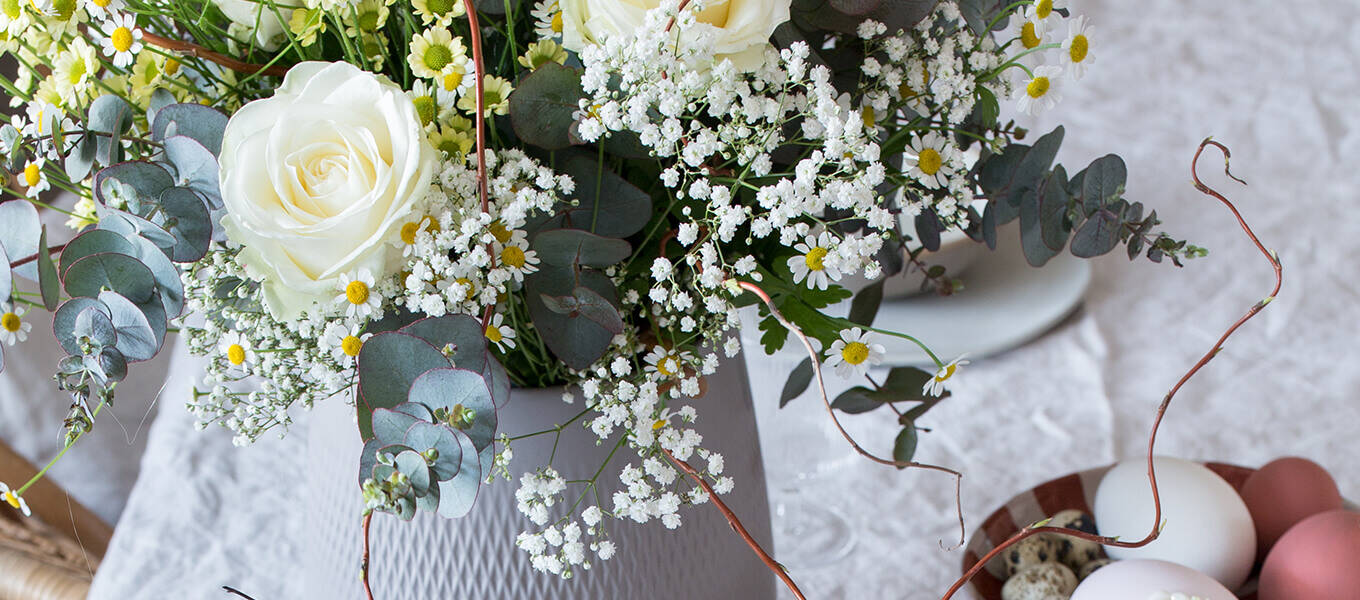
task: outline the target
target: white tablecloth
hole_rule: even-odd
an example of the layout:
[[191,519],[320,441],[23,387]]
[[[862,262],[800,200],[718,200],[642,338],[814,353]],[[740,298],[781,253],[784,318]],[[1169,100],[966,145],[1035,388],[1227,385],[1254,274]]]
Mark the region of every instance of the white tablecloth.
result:
[[[1256,465],[1285,454],[1309,456],[1332,470],[1348,497],[1360,497],[1360,461],[1356,461],[1360,406],[1350,398],[1360,383],[1354,364],[1356,303],[1360,288],[1351,258],[1360,254],[1360,217],[1355,210],[1360,123],[1354,98],[1360,94],[1360,12],[1350,0],[1308,3],[1149,0],[1076,5],[1094,23],[1092,51],[1097,61],[1084,80],[1066,87],[1058,114],[1068,133],[1060,158],[1074,171],[1104,152],[1118,152],[1129,164],[1128,196],[1157,209],[1171,232],[1213,249],[1211,255],[1182,269],[1111,257],[1100,260],[1084,309],[1032,344],[964,367],[949,399],[920,423],[935,430],[922,436],[918,458],[962,469],[964,510],[971,526],[1016,492],[1055,476],[1141,454],[1156,405],[1172,383],[1241,311],[1269,291],[1271,272],[1219,205],[1191,188],[1187,165],[1197,143],[1210,134],[1233,147],[1235,171],[1252,183],[1244,189],[1211,172],[1221,164],[1213,154],[1203,163],[1210,182],[1228,192],[1286,264],[1286,287],[1277,301],[1245,328],[1176,400],[1159,439],[1159,453]],[[95,585],[93,598],[184,597],[221,598],[217,586],[231,583],[260,598],[296,597],[289,560],[292,486],[297,479],[298,440],[233,451],[222,435],[193,432],[182,410],[165,408],[153,428],[142,472]],[[793,573],[812,598],[936,598],[957,574],[961,554],[940,549],[957,540],[952,479],[938,474],[890,469],[856,458],[823,428],[821,441],[793,444],[773,430],[799,423],[817,406],[807,397],[782,412],[775,409],[779,387],[793,360],[752,356],[750,364],[772,477],[816,466],[804,492],[849,514],[857,530],[855,551],[841,562]],[[883,414],[846,419],[866,447],[886,453],[896,429]],[[1040,134],[1059,122],[1046,117],[1020,121]],[[771,491],[787,486],[787,480],[771,480]],[[799,540],[776,540],[785,549]]]

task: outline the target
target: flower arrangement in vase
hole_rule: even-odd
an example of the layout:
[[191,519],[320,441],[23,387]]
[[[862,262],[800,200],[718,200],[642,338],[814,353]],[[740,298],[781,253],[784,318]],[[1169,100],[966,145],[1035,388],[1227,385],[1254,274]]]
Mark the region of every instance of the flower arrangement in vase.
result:
[[[912,337],[872,325],[886,277],[914,269],[937,289],[954,285],[948,274],[922,260],[948,230],[995,248],[997,227],[1018,219],[1025,258],[1037,267],[1065,249],[1085,258],[1126,246],[1129,256],[1179,263],[1204,251],[1157,231],[1157,215],[1124,198],[1125,166],[1115,154],[1071,174],[1053,161],[1065,133],[1061,127],[1026,144],[1027,131],[999,120],[1002,102],[1013,98],[1022,113],[1050,110],[1095,57],[1086,21],[1047,0],[1002,4],[984,1],[623,0],[305,0],[45,0],[0,3],[0,50],[20,63],[18,76],[0,81],[22,114],[0,130],[0,151],[13,177],[2,212],[0,298],[53,311],[53,328],[68,356],[57,366],[57,384],[73,398],[66,429],[68,447],[91,427],[132,363],[150,359],[176,328],[191,352],[206,357],[206,380],[187,403],[202,424],[227,426],[242,445],[289,426],[291,407],[350,400],[356,410],[365,526],[375,511],[409,520],[422,511],[459,518],[497,476],[521,480],[515,503],[528,521],[518,541],[535,568],[566,577],[614,554],[606,518],[680,526],[684,508],[710,501],[735,521],[721,497],[740,484],[724,473],[724,456],[706,449],[692,404],[723,360],[740,352],[738,308],[757,304],[764,351],[779,350],[793,331],[811,355],[794,373],[785,395],[802,393],[822,361],[846,376],[862,376],[883,357],[876,336]],[[511,463],[515,441],[498,427],[497,414],[523,388],[563,386],[584,401],[568,432],[614,446],[603,465],[627,484],[608,498],[546,464]],[[900,368],[851,399],[876,406],[910,401],[893,458],[871,457],[888,465],[936,467],[912,462],[917,418],[937,402],[962,361],[936,358],[936,371]],[[51,188],[76,194],[70,243],[53,247],[37,219]],[[22,308],[7,308],[4,330],[25,333]],[[848,319],[828,315],[827,307],[855,296]],[[838,283],[853,276],[876,282],[853,294]],[[10,271],[37,282],[26,291]]]

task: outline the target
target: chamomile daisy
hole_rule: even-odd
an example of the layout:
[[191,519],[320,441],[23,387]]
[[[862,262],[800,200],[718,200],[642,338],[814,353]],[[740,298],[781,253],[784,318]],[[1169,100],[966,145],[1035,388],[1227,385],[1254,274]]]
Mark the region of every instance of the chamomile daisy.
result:
[[1020,14],[1020,19],[1033,24],[1034,31],[1037,36],[1041,38],[1047,33],[1051,18],[1055,13],[1055,4],[1054,0],[1034,0],[1033,4],[1022,8]]
[[462,0],[412,0],[412,6],[421,18],[423,23],[428,26],[434,24],[444,27],[448,27],[454,19],[465,14],[465,8]]
[[1089,36],[1091,30],[1084,15],[1074,17],[1070,20],[1068,38],[1062,43],[1062,61],[1074,80],[1080,80],[1089,65],[1094,62],[1094,57],[1090,55]]
[[551,62],[555,62],[559,64],[564,64],[568,56],[565,49],[559,44],[552,40],[543,40],[539,42],[531,43],[525,53],[517,60],[521,65],[531,70],[537,69],[541,65]]
[[935,132],[931,132],[912,141],[909,152],[904,154],[907,162],[903,168],[910,167],[909,174],[927,188],[935,189],[947,186],[954,172],[953,161],[954,153],[952,148],[944,137]]
[[836,265],[830,264],[826,260],[835,243],[835,237],[829,232],[824,231],[818,236],[806,236],[804,242],[795,245],[794,249],[802,254],[788,258],[787,264],[793,273],[795,283],[802,283],[806,278],[808,287],[825,290],[831,282],[840,280],[841,273]]
[[1046,110],[1053,108],[1061,98],[1061,87],[1063,71],[1062,67],[1049,65],[1036,67],[1033,71],[1033,76],[1022,86],[1018,86],[1013,96],[1019,99],[1018,107],[1020,112],[1031,115],[1036,115]]
[[0,304],[0,341],[12,346],[18,342],[27,341],[28,334],[32,327],[31,323],[23,321],[22,317],[26,312],[22,307],[18,307],[7,302]]
[[826,352],[826,364],[834,368],[839,376],[846,378],[865,374],[870,366],[880,364],[885,356],[885,346],[873,342],[870,332],[863,331],[858,327],[840,331],[840,339],[836,340]]
[[0,497],[13,508],[20,511],[26,517],[31,517],[31,512],[30,508],[24,499],[16,492],[12,490],[5,482],[0,482]]
[[239,332],[231,331],[223,335],[218,344],[218,350],[232,368],[245,370],[247,364],[255,362],[256,355],[251,343]]
[[509,349],[515,348],[515,343],[516,331],[511,327],[503,324],[504,316],[502,313],[495,313],[490,322],[485,328],[485,336],[489,342],[495,344],[497,348],[503,351]]
[[117,14],[125,8],[125,0],[81,0],[80,5],[91,19],[102,20],[108,16]]
[[563,31],[563,15],[559,0],[541,0],[535,4],[531,14],[535,24],[535,34],[541,39],[561,40]]
[[362,268],[353,274],[342,274],[339,286],[340,294],[336,301],[345,308],[345,315],[349,317],[363,319],[375,314],[381,307],[381,296],[374,290],[375,280],[371,271],[366,268]]
[[446,75],[450,75],[460,68],[466,73],[465,63],[467,62],[466,49],[461,38],[455,38],[447,28],[435,27],[413,37],[410,46],[408,61],[413,73],[417,77],[442,81]]
[[944,391],[944,386],[947,381],[955,375],[959,367],[969,364],[969,362],[966,358],[967,354],[964,354],[939,368],[934,376],[924,384],[923,391],[926,395],[933,396],[940,396]]
[[142,31],[137,28],[134,15],[128,14],[116,14],[102,24],[101,30],[105,37],[100,41],[104,56],[111,58],[113,63],[116,67],[123,68],[133,64],[136,56],[142,49]]
[[58,94],[67,106],[77,105],[90,93],[91,83],[101,68],[96,49],[81,37],[76,37],[64,51],[59,53],[53,63],[53,76]]
[[331,323],[326,329],[321,341],[323,348],[329,348],[335,360],[343,365],[353,364],[364,343],[372,334],[362,333],[360,325],[356,324],[347,325],[342,323]]
[[29,160],[23,170],[20,177],[26,189],[25,193],[27,197],[34,198],[50,188],[50,183],[43,169],[45,161],[43,159]]
[[498,264],[508,270],[515,281],[522,281],[525,274],[537,272],[540,261],[535,250],[528,249],[527,235],[521,230],[516,230],[506,242],[496,241],[495,246]]
[[[483,87],[483,101],[484,115],[489,118],[493,115],[506,115],[509,109],[508,98],[515,87],[507,80],[499,77],[487,75],[484,80]],[[457,107],[470,115],[476,113],[476,93],[462,95],[458,102]]]
[[668,349],[658,345],[654,347],[644,358],[647,372],[658,374],[662,379],[672,379],[684,376],[684,366],[687,356],[683,353],[675,353]]

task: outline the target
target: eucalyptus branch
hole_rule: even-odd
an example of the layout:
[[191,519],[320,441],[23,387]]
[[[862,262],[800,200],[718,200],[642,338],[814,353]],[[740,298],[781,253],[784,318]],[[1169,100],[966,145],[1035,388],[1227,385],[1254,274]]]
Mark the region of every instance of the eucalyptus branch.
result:
[[[13,269],[38,259],[41,255],[41,253],[36,253],[10,263],[9,268]],[[51,247],[47,250],[49,254],[60,252],[66,247],[65,243]]]
[[231,70],[250,75],[265,75],[281,77],[287,74],[288,67],[281,65],[260,65],[248,63],[213,51],[199,45],[185,41],[168,39],[142,29],[142,38],[146,43],[169,50],[183,53],[209,61]]
[[1250,309],[1224,332],[1210,349],[1181,377],[1164,397],[1157,410],[1147,445],[1148,476],[1154,504],[1154,521],[1148,535],[1138,541],[1123,541],[1113,537],[1091,534],[1071,529],[1047,526],[1045,521],[1027,526],[991,550],[959,578],[941,599],[948,600],[992,560],[1007,549],[1025,538],[1041,533],[1050,532],[1095,542],[1109,547],[1136,548],[1149,544],[1159,536],[1162,524],[1162,507],[1154,466],[1154,447],[1159,428],[1173,398],[1183,385],[1222,350],[1224,343],[1236,330],[1262,310],[1277,296],[1282,285],[1282,266],[1276,254],[1263,245],[1232,202],[1200,180],[1197,170],[1197,163],[1206,146],[1214,146],[1224,154],[1226,176],[1246,185],[1242,180],[1231,174],[1228,163],[1230,156],[1229,148],[1207,137],[1198,147],[1191,164],[1192,177],[1196,190],[1220,201],[1231,211],[1241,228],[1270,263],[1275,273],[1275,284],[1268,296],[1252,305]]
[[361,580],[366,596],[367,600],[373,600],[374,598],[369,581],[370,553],[370,529],[373,512],[368,510],[364,516],[362,524],[363,538],[363,552],[361,562]]
[[708,493],[710,500],[721,512],[730,526],[757,555],[765,565],[776,574],[799,600],[807,600],[805,596],[783,566],[772,558],[759,544],[744,526],[738,517],[721,499],[711,486],[693,466],[686,462],[675,457],[669,450],[662,448],[662,452],[679,468],[691,477]]

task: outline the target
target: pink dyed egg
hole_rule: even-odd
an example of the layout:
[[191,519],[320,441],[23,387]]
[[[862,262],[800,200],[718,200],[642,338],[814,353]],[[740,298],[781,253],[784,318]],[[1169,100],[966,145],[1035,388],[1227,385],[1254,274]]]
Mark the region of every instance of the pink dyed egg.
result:
[[1314,515],[1301,521],[1280,537],[1269,554],[1262,568],[1259,580],[1258,600],[1360,600],[1360,513],[1346,510],[1335,510]]
[[1343,500],[1335,482],[1327,471],[1310,460],[1296,457],[1285,457],[1270,462],[1251,475],[1239,491],[1252,517],[1257,533],[1258,557],[1264,557],[1283,534],[1297,523],[1313,515],[1342,508]]

